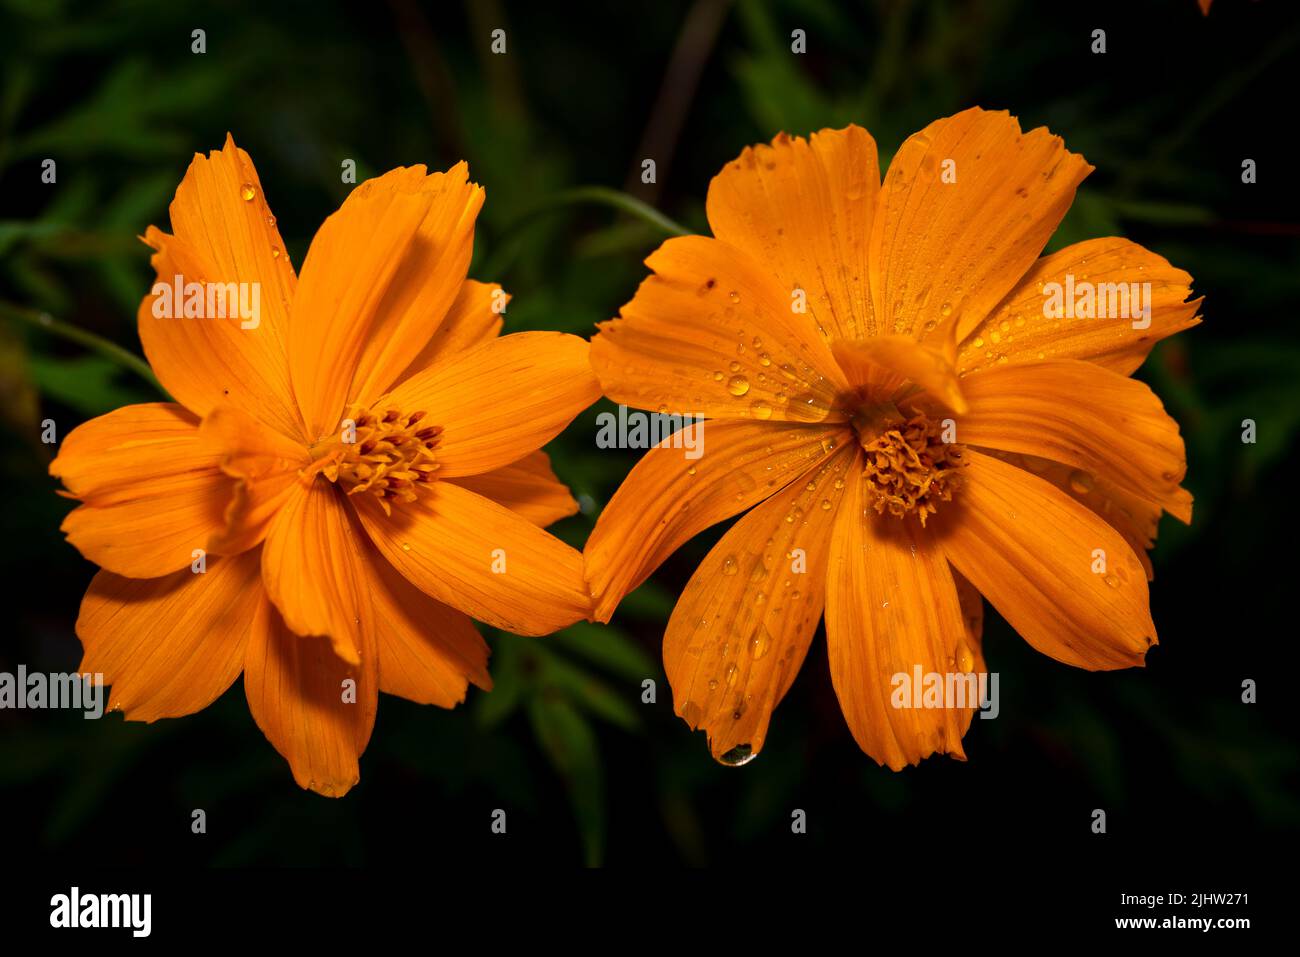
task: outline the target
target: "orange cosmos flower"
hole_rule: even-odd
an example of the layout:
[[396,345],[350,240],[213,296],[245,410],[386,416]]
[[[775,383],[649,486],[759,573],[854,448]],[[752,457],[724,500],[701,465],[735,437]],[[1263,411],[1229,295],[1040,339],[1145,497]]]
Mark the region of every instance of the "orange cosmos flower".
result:
[[[422,166],[397,169],[358,186],[315,235],[298,278],[288,259],[253,165],[229,137],[222,151],[195,157],[170,208],[174,236],[151,227],[146,235],[159,281],[139,310],[139,333],[152,369],[177,402],[127,406],[70,432],[50,470],[81,503],[62,526],[70,542],[101,568],[85,596],[76,629],[85,649],[82,672],[102,672],[113,688],[109,706],[142,721],[194,713],[220,696],[242,671],[251,714],[305,788],[341,796],[359,779],[358,761],[373,727],[379,690],[447,708],[463,700],[469,682],[488,689],[487,648],[468,616],[520,634],[546,634],[587,615],[588,601],[579,554],[539,528],[577,509],[540,448],[599,395],[583,339],[555,333],[524,333],[500,338],[500,288],[465,279],[483,190],[468,181],[466,164],[427,176]],[[228,283],[225,302],[260,303],[260,315],[199,316],[205,296],[182,293],[189,283],[202,294]]]
[[[972,109],[934,123],[902,144],[881,185],[874,140],[857,126],[747,149],[711,182],[706,211],[715,237],[672,238],[646,261],[654,274],[592,342],[591,357],[605,393],[616,402],[680,414],[704,414],[704,455],[693,463],[668,441],[647,453],[606,507],[585,551],[599,621],[681,544],[708,526],[751,508],[722,538],[689,582],[666,628],[664,659],[679,716],[707,733],[713,755],[732,764],[758,753],[773,709],[791,685],[824,610],[833,684],[852,733],[865,752],[896,770],[938,751],[960,757],[972,707],[899,708],[897,676],[983,673],[981,592],[1036,649],[1088,670],[1138,665],[1157,636],[1148,611],[1146,555],[1162,510],[1189,521],[1192,498],[1180,486],[1186,462],[1177,426],[1148,387],[1129,378],[1156,341],[1199,322],[1186,273],[1123,238],[1090,240],[1037,260],[1091,166],[1043,129],[1023,133],[1009,114]],[[1148,318],[1046,318],[1057,282],[1074,293],[1081,284],[1137,283],[1150,294]]]

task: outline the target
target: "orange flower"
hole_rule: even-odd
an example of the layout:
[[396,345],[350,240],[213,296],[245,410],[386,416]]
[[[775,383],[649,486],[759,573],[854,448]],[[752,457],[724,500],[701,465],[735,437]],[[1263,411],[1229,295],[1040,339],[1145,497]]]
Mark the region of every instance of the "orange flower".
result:
[[[1197,323],[1198,302],[1185,302],[1191,277],[1131,241],[1113,238],[1083,242],[1036,261],[1090,167],[1043,128],[1024,134],[1010,115],[973,109],[934,123],[902,144],[881,185],[874,140],[857,126],[747,149],[711,182],[706,209],[715,236],[669,239],[646,262],[654,273],[592,343],[591,358],[606,395],[620,403],[679,414],[704,414],[705,454],[694,463],[667,442],[647,453],[610,501],[586,547],[587,574],[601,621],[673,551],[702,529],[752,507],[720,540],[687,585],[666,630],[663,655],[679,716],[707,732],[714,757],[736,764],[761,749],[772,711],[793,682],[824,609],[833,684],[852,733],[865,752],[895,770],[939,751],[960,757],[972,707],[897,707],[898,676],[983,673],[981,592],[1034,648],[1075,667],[1107,669],[1138,665],[1157,636],[1148,611],[1147,556],[1161,511],[1190,520],[1184,450],[1177,426],[1148,387],[1129,378],[1156,341]],[[1045,303],[1067,276],[1082,283],[1149,283],[1150,320],[1046,318]]]
[[[229,137],[222,151],[195,157],[170,208],[174,236],[151,227],[145,236],[160,283],[140,306],[139,331],[149,362],[176,402],[129,406],[91,421],[70,432],[50,470],[82,504],[63,523],[70,542],[102,568],[87,591],[76,628],[85,650],[82,672],[102,672],[113,688],[109,706],[145,722],[197,712],[221,695],[241,672],[253,717],[305,788],[341,796],[359,779],[358,761],[373,728],[378,690],[446,708],[464,700],[468,681],[488,689],[487,648],[468,616],[523,635],[547,634],[588,614],[580,555],[539,528],[577,509],[540,448],[599,395],[584,340],[552,332],[500,337],[500,288],[466,279],[482,189],[468,181],[466,164],[427,176],[423,166],[397,169],[358,186],[316,234],[298,278],[290,264],[252,163]],[[191,284],[202,291],[245,282],[261,313],[184,318],[167,288]]]

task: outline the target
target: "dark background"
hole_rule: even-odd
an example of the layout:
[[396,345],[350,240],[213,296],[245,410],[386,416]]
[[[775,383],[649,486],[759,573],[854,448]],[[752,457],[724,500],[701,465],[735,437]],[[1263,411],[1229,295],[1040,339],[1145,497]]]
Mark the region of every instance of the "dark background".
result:
[[[295,263],[301,263],[313,230],[344,198],[340,161],[355,158],[360,178],[410,163],[444,169],[463,157],[487,192],[471,273],[513,293],[505,331],[546,327],[587,335],[631,297],[663,232],[605,206],[554,203],[572,186],[624,187],[700,232],[708,180],[747,144],[856,121],[877,137],[883,165],[907,134],[969,105],[1010,109],[1026,128],[1045,124],[1096,166],[1050,249],[1092,236],[1127,235],[1192,273],[1206,322],[1157,348],[1141,371],[1184,429],[1197,508],[1190,529],[1165,518],[1154,556],[1153,613],[1162,639],[1143,670],[1091,675],[1036,654],[989,610],[984,652],[1001,679],[1001,716],[972,723],[965,764],[939,758],[895,775],[858,751],[838,710],[820,634],[756,761],[741,769],[721,768],[673,711],[658,646],[673,600],[721,529],[699,536],[622,606],[610,627],[581,626],[547,640],[490,635],[497,690],[449,713],[384,696],[358,787],[338,802],[302,791],[250,718],[240,682],[204,713],[151,726],[56,712],[0,711],[0,791],[6,854],[56,865],[533,863],[559,864],[851,863],[879,877],[904,860],[934,859],[945,875],[979,876],[1024,855],[1108,873],[1111,862],[1193,852],[1225,866],[1292,842],[1300,817],[1294,732],[1296,448],[1300,416],[1300,346],[1295,317],[1300,257],[1293,144],[1300,5],[1286,0],[1218,0],[1207,19],[1193,0],[1111,3],[1034,2],[512,3],[269,4],[71,3],[0,0],[0,458],[4,487],[0,572],[11,617],[0,641],[0,670],[73,671],[81,656],[72,625],[92,570],[57,529],[70,504],[55,496],[38,422],[53,417],[61,431],[122,404],[156,398],[147,385],[96,353],[23,324],[21,309],[37,309],[138,351],[133,317],[152,277],[138,233],[159,224],[193,152],[219,148],[228,129],[253,158]],[[602,401],[549,446],[556,469],[586,507],[555,530],[577,547],[638,453],[597,450],[594,420]],[[634,176],[644,155],[657,158],[659,183],[648,189]],[[508,836],[489,834],[491,809],[508,809]],[[58,185],[40,184],[40,161],[57,158]],[[658,679],[658,704],[640,704],[640,681]],[[507,29],[508,55],[490,55],[490,32]],[[789,32],[807,30],[808,54],[791,55]],[[808,812],[808,834],[790,834],[792,809]],[[190,834],[192,809],[206,809],[208,834]],[[1242,159],[1257,160],[1258,184],[1241,184]],[[1091,834],[1092,809],[1107,810],[1108,834]],[[1258,422],[1258,444],[1241,443],[1241,419]],[[1090,53],[1092,29],[1106,29],[1108,53]],[[207,54],[190,53],[193,28],[207,30]],[[1259,704],[1241,703],[1245,678],[1259,682]],[[669,68],[678,47],[702,70]]]

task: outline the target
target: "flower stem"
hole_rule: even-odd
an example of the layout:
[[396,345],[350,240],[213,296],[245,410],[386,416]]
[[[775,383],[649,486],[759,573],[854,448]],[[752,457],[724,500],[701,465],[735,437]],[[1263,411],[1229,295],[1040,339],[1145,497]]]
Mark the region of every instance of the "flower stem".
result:
[[0,300],[0,316],[40,329],[88,348],[124,368],[134,373],[162,394],[168,395],[146,361],[123,347],[89,331],[55,318],[48,313]]
[[671,236],[691,236],[691,231],[644,202],[624,192],[612,188],[600,186],[584,186],[561,191],[548,198],[528,211],[523,218],[529,218],[544,211],[569,205],[586,204],[607,205],[647,222]]
[[503,241],[479,272],[492,279],[500,279],[513,262],[521,247],[519,237],[522,227],[542,214],[553,210],[575,205],[592,204],[609,206],[651,225],[670,236],[685,236],[693,234],[688,229],[637,198],[615,189],[601,186],[584,186],[560,191],[528,209],[502,234]]

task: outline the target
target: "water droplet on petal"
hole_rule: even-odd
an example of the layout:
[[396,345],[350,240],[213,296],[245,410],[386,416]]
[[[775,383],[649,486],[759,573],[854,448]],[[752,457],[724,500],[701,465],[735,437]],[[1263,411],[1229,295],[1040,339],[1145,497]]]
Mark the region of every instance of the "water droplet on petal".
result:
[[240,196],[243,201],[250,202],[256,197],[256,188],[250,183],[244,183],[240,189]]
[[740,744],[716,758],[719,763],[732,767],[742,766],[753,760],[757,755],[749,744]]

